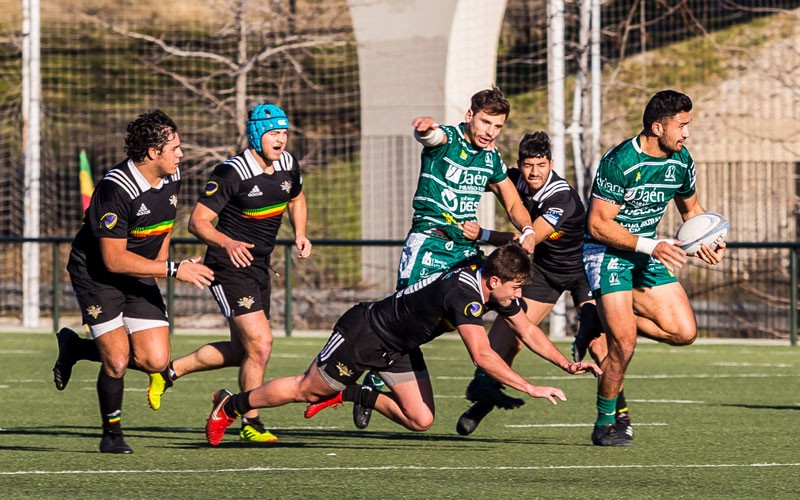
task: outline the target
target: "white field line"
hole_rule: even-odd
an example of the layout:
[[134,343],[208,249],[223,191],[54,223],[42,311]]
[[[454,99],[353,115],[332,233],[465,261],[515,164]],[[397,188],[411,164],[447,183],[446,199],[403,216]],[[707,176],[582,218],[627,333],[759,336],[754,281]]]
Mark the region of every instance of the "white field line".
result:
[[494,471],[577,470],[609,470],[632,469],[705,469],[728,468],[775,468],[780,467],[791,468],[800,467],[800,463],[744,463],[740,464],[637,464],[601,465],[523,466],[393,466],[351,467],[266,467],[207,469],[146,469],[140,470],[126,469],[104,470],[68,470],[52,471],[38,470],[0,471],[0,476],[45,475],[108,475],[131,474],[212,474],[276,472],[301,472],[316,473],[322,471],[363,472],[404,471]]
[[[691,374],[658,374],[648,375],[626,374],[625,379],[670,379],[703,378],[711,379],[718,378],[770,378],[774,377],[779,378],[793,378],[800,377],[800,373],[795,374],[791,373],[749,373],[733,374],[711,373],[695,373]],[[527,379],[534,380],[583,380],[589,376],[572,375],[542,376],[521,374]],[[473,376],[435,376],[434,379],[441,380],[462,380],[467,381],[472,380]]]

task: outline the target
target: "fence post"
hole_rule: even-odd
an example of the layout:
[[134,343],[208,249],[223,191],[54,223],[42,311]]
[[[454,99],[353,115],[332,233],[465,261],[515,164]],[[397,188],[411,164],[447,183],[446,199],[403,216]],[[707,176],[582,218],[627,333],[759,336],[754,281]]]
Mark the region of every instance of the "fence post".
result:
[[798,271],[798,261],[797,256],[798,246],[792,245],[790,252],[790,337],[790,343],[793,347],[797,345],[798,327],[798,313],[797,309],[798,295],[798,279],[797,275]]
[[290,338],[292,331],[292,263],[291,244],[284,244],[285,264],[284,268],[285,278],[285,308],[284,312],[285,316],[284,323],[285,336]]
[[60,316],[60,250],[58,241],[54,241],[52,249],[53,270],[52,275],[52,312],[53,332],[57,332],[59,328]]

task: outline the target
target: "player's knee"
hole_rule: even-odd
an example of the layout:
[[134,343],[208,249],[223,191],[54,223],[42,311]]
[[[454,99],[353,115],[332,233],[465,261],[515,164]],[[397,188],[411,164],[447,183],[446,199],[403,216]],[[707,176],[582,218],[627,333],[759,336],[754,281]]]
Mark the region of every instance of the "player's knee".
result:
[[124,358],[120,357],[113,357],[113,358],[104,360],[103,364],[105,370],[107,374],[113,378],[120,378],[124,376],[126,372],[128,364],[128,360]]
[[694,343],[697,338],[697,332],[696,327],[689,327],[680,330],[674,334],[669,344],[676,346],[685,346]]
[[407,423],[406,427],[410,430],[418,432],[422,432],[427,430],[433,425],[434,419],[434,414],[427,412],[422,413],[410,415],[406,415],[407,419]]

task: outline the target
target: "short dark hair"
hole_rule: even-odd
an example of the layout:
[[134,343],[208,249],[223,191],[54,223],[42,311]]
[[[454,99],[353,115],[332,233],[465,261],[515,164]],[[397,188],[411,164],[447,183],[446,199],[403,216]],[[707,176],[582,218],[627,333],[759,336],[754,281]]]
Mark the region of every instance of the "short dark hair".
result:
[[510,113],[510,105],[503,93],[498,87],[494,86],[492,88],[480,91],[472,96],[470,109],[474,115],[481,111],[492,115],[504,115],[508,117]]
[[520,280],[524,283],[528,283],[532,280],[534,269],[532,261],[528,254],[516,240],[513,240],[508,243],[495,249],[488,257],[482,267],[482,273],[484,277],[497,276],[502,281]]
[[682,112],[690,112],[693,106],[690,98],[685,94],[672,90],[663,90],[656,93],[650,100],[646,106],[643,115],[643,126],[645,134],[651,134],[652,123],[661,122]]
[[521,162],[529,158],[545,158],[548,160],[552,160],[551,144],[547,133],[543,131],[538,131],[524,135],[520,142],[518,150],[518,160]]
[[161,110],[156,109],[142,113],[138,118],[127,125],[127,134],[125,138],[125,153],[135,162],[140,162],[147,157],[148,149],[152,147],[162,152],[164,147],[178,131],[176,123]]

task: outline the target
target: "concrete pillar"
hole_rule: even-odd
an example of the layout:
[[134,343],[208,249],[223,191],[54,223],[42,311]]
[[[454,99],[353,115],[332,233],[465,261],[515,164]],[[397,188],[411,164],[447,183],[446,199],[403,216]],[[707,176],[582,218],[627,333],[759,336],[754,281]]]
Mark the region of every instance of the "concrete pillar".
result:
[[[456,124],[463,120],[472,94],[493,84],[495,80],[497,42],[507,1],[451,0],[348,0],[358,49],[360,79],[362,140],[361,149],[362,239],[403,239],[411,225],[411,205],[419,168],[420,145],[412,138],[411,120],[418,116],[431,116],[447,124]],[[365,248],[362,254],[362,274],[365,283],[393,288],[400,248]],[[494,203],[492,195],[480,204],[479,219],[484,226],[493,227]]]

